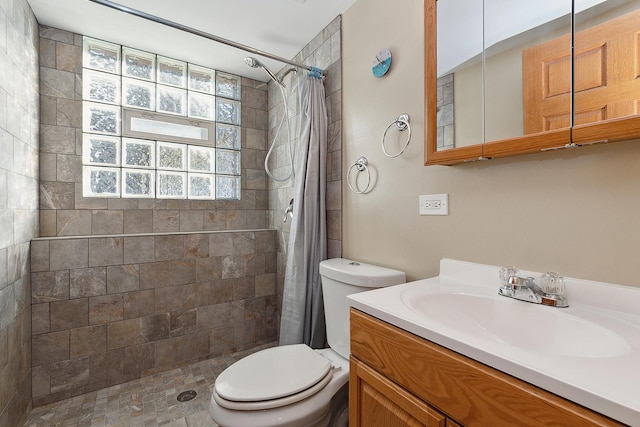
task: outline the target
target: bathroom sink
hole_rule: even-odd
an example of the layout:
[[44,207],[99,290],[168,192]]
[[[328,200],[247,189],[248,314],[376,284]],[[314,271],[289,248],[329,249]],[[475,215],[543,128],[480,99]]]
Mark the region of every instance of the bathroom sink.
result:
[[[439,276],[352,295],[347,298],[353,308],[443,347],[630,425],[640,426],[640,370],[637,365],[640,358],[640,288],[566,277],[565,295],[570,306],[562,308],[530,303],[498,295],[500,267],[447,259],[442,259]],[[541,278],[542,272],[521,271],[522,277]]]
[[521,348],[529,351],[558,356],[602,358],[619,356],[627,353],[632,349],[627,341],[616,333],[595,323],[572,314],[566,309],[542,306],[497,296],[478,295],[458,292],[428,293],[411,290],[403,293],[401,297],[404,304],[428,320],[481,339],[487,339],[497,343]]

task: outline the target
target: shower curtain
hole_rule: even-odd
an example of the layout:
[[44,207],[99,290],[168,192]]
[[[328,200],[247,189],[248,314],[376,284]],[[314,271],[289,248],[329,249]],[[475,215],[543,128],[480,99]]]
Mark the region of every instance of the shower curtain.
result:
[[299,84],[300,107],[301,111],[299,144],[296,151],[294,207],[288,246],[280,330],[280,345],[304,343],[313,348],[324,348],[326,339],[325,320],[319,268],[320,261],[325,260],[327,255],[326,206],[325,202],[326,186],[327,116],[324,88],[322,78],[311,75],[301,76]]

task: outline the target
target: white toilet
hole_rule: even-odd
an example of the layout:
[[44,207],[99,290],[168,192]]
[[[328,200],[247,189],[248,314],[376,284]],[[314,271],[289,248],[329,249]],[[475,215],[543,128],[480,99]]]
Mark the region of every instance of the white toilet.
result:
[[327,340],[330,348],[314,350],[303,344],[281,346],[260,351],[244,358],[230,366],[217,377],[209,408],[212,419],[223,427],[320,426],[338,426],[347,425],[348,419],[349,338],[349,307],[346,299],[347,295],[372,289],[406,282],[405,273],[390,269],[343,259],[330,259],[320,263],[319,269],[321,277],[326,318]]

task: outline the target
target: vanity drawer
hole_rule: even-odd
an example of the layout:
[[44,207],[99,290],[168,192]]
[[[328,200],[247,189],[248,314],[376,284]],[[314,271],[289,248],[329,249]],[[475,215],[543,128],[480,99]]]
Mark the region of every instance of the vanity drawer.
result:
[[356,358],[454,420],[465,426],[491,426],[508,425],[545,426],[619,426],[623,425],[607,417],[452,351],[402,330],[352,308],[350,322],[352,357]]

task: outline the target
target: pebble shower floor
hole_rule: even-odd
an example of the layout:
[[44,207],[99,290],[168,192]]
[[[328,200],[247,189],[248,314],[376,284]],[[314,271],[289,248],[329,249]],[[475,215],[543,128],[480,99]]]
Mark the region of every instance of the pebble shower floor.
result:
[[[143,427],[152,426],[190,427],[218,426],[210,418],[208,412],[209,401],[217,375],[230,365],[241,358],[256,351],[272,346],[271,344],[249,350],[194,363],[187,366],[71,398],[33,409],[24,423],[24,427],[101,426]],[[193,400],[186,402],[179,402],[176,395],[187,390],[195,390],[198,394]]]

